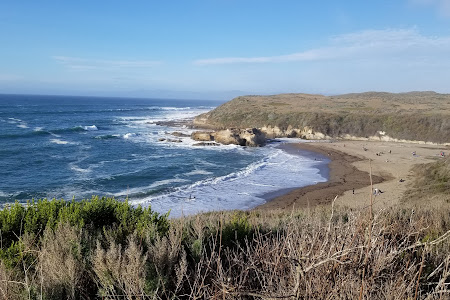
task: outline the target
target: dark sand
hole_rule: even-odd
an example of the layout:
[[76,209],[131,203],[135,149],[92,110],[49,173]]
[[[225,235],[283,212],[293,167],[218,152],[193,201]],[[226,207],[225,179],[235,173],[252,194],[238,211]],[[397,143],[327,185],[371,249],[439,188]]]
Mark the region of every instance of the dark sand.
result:
[[[280,146],[289,152],[294,152],[300,150],[308,151],[307,155],[311,155],[311,152],[321,154],[317,157],[323,157],[331,159],[328,165],[329,170],[328,177],[329,181],[296,189],[284,190],[279,191],[272,194],[265,195],[269,200],[264,204],[257,207],[257,209],[288,209],[313,207],[319,205],[325,205],[331,203],[336,196],[342,195],[345,191],[370,186],[370,177],[369,173],[359,170],[351,164],[357,161],[363,160],[363,158],[350,155],[340,151],[321,147],[321,143],[296,143],[294,144],[285,144]],[[377,184],[392,178],[389,177],[373,176],[372,177],[373,184]],[[328,171],[323,169],[319,170],[323,173]]]

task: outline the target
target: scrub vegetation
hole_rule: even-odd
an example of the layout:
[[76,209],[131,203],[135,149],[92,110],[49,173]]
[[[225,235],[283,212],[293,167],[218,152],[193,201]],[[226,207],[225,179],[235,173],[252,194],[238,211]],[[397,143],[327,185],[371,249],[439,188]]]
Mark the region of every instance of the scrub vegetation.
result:
[[332,207],[288,212],[274,211],[246,211],[213,212],[175,219],[110,198],[94,198],[80,202],[56,200],[30,202],[25,206],[17,203],[0,211],[1,240],[0,261],[0,299],[279,299],[446,299],[449,295],[450,271],[450,208],[447,204],[438,209],[396,208],[376,212],[372,215],[368,209],[358,211]]

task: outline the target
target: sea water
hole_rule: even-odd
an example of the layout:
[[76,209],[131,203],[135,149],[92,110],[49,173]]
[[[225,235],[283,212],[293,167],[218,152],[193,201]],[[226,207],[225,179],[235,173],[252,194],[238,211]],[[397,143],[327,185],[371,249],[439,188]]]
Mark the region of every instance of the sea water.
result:
[[[186,136],[176,137],[170,134],[176,131],[189,136],[193,130],[185,126],[157,125],[158,121],[188,120],[217,106],[220,102],[212,101],[52,96],[0,95],[0,203],[23,202],[31,199],[50,198],[80,200],[94,195],[111,196],[145,206],[151,205],[152,209],[161,213],[171,211],[171,217],[213,210],[251,209],[266,202],[264,195],[278,190],[303,186],[325,181],[325,177],[319,167],[324,164],[304,155],[288,153],[278,148],[276,143],[261,148],[251,148],[232,145],[212,146],[193,146],[196,142]],[[169,142],[178,139],[182,142]]]

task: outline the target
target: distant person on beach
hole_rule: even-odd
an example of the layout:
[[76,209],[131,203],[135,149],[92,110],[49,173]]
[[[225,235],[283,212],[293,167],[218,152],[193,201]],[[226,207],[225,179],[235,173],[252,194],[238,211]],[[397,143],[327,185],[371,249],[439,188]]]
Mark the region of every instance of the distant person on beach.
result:
[[383,193],[380,189],[376,188],[375,188],[373,192],[374,195],[376,196],[382,193]]

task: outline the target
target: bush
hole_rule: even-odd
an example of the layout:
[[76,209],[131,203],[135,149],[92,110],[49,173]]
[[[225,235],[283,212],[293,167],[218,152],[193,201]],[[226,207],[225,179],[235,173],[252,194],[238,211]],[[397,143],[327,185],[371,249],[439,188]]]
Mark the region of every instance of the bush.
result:
[[[2,220],[12,221],[1,226],[19,235],[0,251],[0,298],[11,299],[207,299],[216,298],[231,299],[290,298],[311,299],[338,298],[355,299],[361,296],[365,299],[433,299],[448,292],[450,243],[450,209],[448,205],[435,210],[396,208],[376,212],[373,220],[367,212],[339,208],[333,212],[323,208],[306,212],[250,211],[213,212],[168,221],[167,215],[159,216],[149,209],[133,208],[128,203],[111,199],[95,197],[81,202],[47,201],[21,208],[16,204],[2,212]],[[24,221],[29,209],[33,210],[31,221]],[[13,227],[13,223],[24,228],[27,223],[30,232]]]
[[114,226],[118,243],[125,243],[128,235],[136,230],[143,236],[145,229],[152,226],[156,226],[156,231],[162,233],[167,232],[169,224],[167,220],[168,214],[161,216],[149,208],[133,207],[126,201],[119,201],[113,198],[93,196],[92,199],[79,201],[49,200],[45,199],[36,201],[29,201],[26,206],[17,202],[11,206],[7,207],[0,212],[0,225],[2,237],[2,248],[7,248],[14,242],[18,241],[20,236],[26,233],[40,237],[46,228],[54,230],[59,223],[67,223],[88,230],[92,234],[97,233],[105,228],[110,228]]

